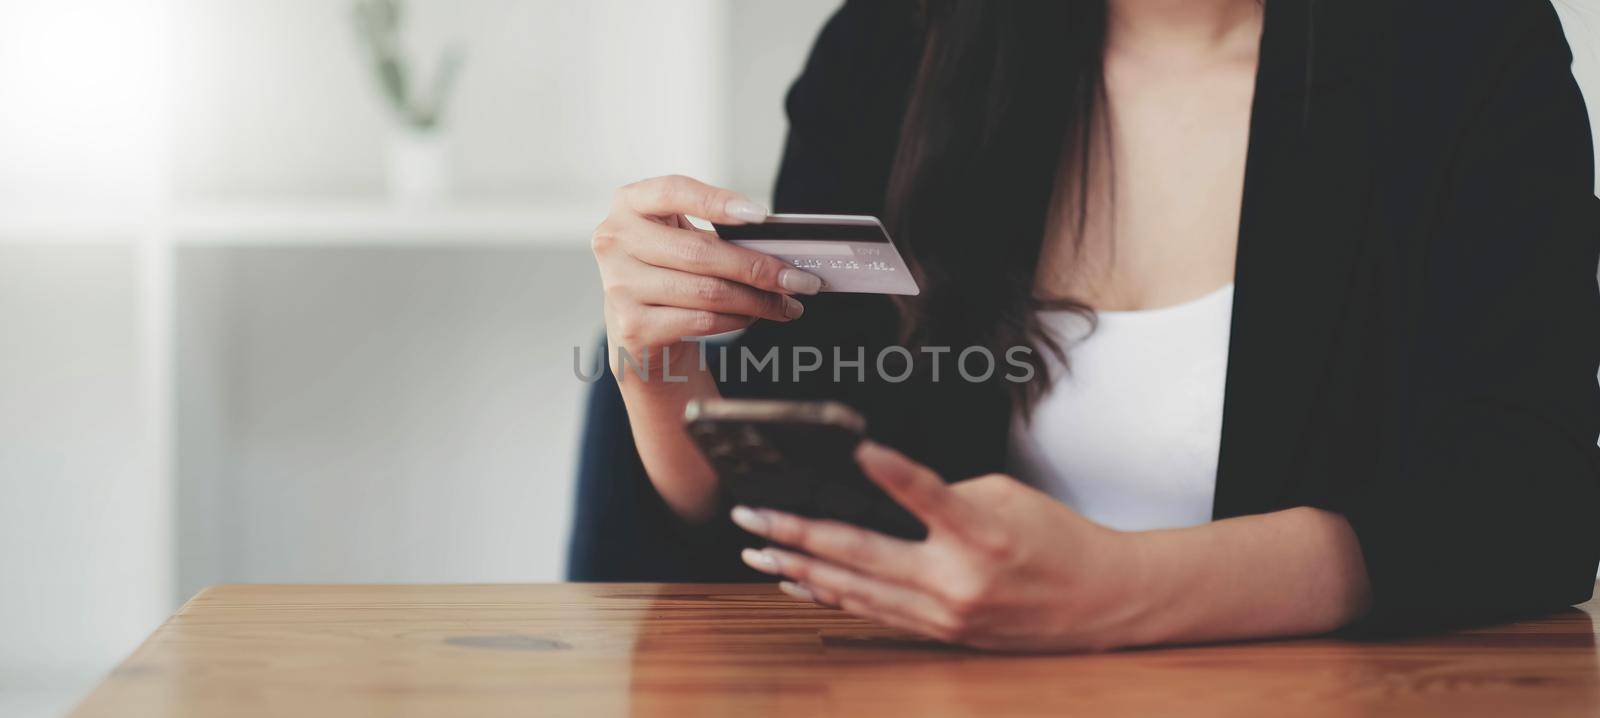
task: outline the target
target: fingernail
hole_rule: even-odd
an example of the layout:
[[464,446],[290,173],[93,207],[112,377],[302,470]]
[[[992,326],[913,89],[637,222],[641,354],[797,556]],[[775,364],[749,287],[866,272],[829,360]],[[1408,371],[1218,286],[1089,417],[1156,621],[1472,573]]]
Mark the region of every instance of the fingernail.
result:
[[779,586],[780,590],[792,597],[804,601],[816,601],[815,597],[811,591],[799,584],[787,581],[780,581]]
[[752,533],[760,535],[765,535],[769,529],[769,522],[766,517],[754,510],[744,506],[735,506],[731,512],[731,518],[735,524]]
[[746,547],[741,554],[742,560],[751,567],[766,573],[778,573],[778,568],[777,562],[771,555],[764,551]]
[[804,311],[804,306],[797,300],[792,297],[785,296],[783,299],[784,303],[784,313],[787,318],[792,320],[801,316]]
[[820,277],[795,269],[783,269],[779,275],[779,284],[784,290],[800,294],[813,295],[819,292],[822,287],[823,282]]
[[759,223],[764,221],[769,213],[766,208],[752,201],[742,198],[735,198],[727,201],[724,208],[725,213],[732,217],[746,222]]

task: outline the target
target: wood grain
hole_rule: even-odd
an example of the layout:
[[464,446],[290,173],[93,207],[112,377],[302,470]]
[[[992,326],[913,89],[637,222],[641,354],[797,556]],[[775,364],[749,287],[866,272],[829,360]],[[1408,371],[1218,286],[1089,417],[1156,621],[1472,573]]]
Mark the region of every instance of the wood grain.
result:
[[1154,715],[1439,716],[1600,715],[1600,665],[1596,654],[1595,602],[1534,620],[1397,642],[1365,643],[1320,639],[1063,656],[990,655],[934,645],[818,607],[796,603],[767,585],[555,584],[537,585],[326,586],[218,586],[200,592],[104,680],[75,711],[79,716],[436,715],[450,716],[607,715]]

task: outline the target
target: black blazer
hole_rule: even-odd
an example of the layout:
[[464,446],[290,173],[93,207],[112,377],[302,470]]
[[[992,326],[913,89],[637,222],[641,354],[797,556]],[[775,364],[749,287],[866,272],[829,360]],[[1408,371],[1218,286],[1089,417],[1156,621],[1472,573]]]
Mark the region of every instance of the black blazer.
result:
[[[1590,131],[1560,23],[1546,0],[1270,0],[1249,138],[1215,514],[1221,518],[1307,505],[1346,515],[1360,541],[1375,601],[1363,627],[1378,632],[1420,630],[1566,606],[1590,597],[1600,554],[1600,291],[1600,214],[1595,205]],[[778,211],[882,214],[889,167],[922,41],[908,2],[851,1],[826,25],[787,101],[791,126],[774,202]],[[570,574],[578,580],[755,580],[736,555],[749,538],[721,519],[710,527],[686,528],[668,511],[640,466],[614,383],[595,385],[584,445]],[[828,397],[851,402],[867,416],[871,433],[955,480],[1003,469],[1010,406],[1003,392],[958,382],[832,383],[828,370],[801,384],[728,383],[723,392],[735,396]],[[789,325],[759,323],[739,340],[758,349],[796,345],[880,348],[894,339],[894,313],[882,296],[825,295],[807,300],[807,314]]]

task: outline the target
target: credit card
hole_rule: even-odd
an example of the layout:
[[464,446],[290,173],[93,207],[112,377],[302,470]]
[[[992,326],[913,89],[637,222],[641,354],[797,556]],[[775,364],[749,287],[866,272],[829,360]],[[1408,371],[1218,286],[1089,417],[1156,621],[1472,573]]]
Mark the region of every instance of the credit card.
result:
[[872,216],[796,214],[772,214],[763,223],[740,225],[713,225],[718,236],[734,244],[777,257],[823,280],[822,292],[832,292],[917,295],[920,291],[908,267],[879,220]]

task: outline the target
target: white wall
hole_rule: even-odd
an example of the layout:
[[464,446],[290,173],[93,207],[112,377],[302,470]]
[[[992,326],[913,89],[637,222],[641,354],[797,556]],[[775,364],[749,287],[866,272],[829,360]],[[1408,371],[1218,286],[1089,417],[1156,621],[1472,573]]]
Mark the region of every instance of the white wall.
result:
[[[724,84],[704,81],[723,68],[728,0],[584,0],[413,0],[407,24],[416,56],[432,62],[441,47],[456,42],[467,48],[466,64],[446,119],[456,140],[458,178],[464,194],[527,196],[532,193],[610,187],[641,173],[685,172],[722,177]],[[182,24],[175,63],[179,74],[175,189],[180,199],[363,196],[381,190],[386,115],[353,34],[347,3],[322,0],[180,0]],[[752,5],[777,7],[776,0],[762,0]]]
[[582,390],[571,369],[571,346],[581,346],[589,357],[599,324],[599,293],[591,258],[581,249],[317,248],[190,249],[181,253],[179,294],[180,595],[219,581],[322,582],[553,581],[561,576]]
[[[457,246],[446,249],[190,249],[179,254],[178,345],[179,595],[218,581],[329,581],[554,580],[562,575],[583,386],[570,376],[571,346],[591,347],[600,326],[598,289],[584,226],[560,249]],[[417,23],[433,22],[416,45],[430,48],[454,38],[470,44],[467,71],[451,114],[461,195],[593,204],[596,224],[612,187],[642,176],[677,171],[735,184],[759,197],[769,192],[783,136],[782,98],[833,0],[538,3],[477,0],[418,5]],[[368,197],[381,190],[384,117],[349,41],[342,5],[306,0],[267,4],[235,0],[199,3],[186,16],[174,185],[179,204],[304,197]]]
[[[0,576],[0,715],[51,714],[63,708],[198,586],[215,581],[551,580],[561,571],[582,386],[570,376],[570,345],[591,343],[598,330],[598,296],[581,226],[561,243],[494,246],[431,240],[422,246],[279,246],[171,248],[173,223],[197,209],[234,203],[293,218],[299,206],[366,206],[382,197],[385,116],[352,39],[344,2],[332,0],[0,0],[0,316]],[[777,104],[831,0],[413,0],[412,40],[424,51],[458,39],[469,47],[451,116],[460,196],[524,207],[604,206],[610,187],[646,175],[683,171],[764,195],[778,154]],[[167,271],[175,269],[175,305],[165,306]],[[750,63],[734,63],[729,52],[741,41]]]
[[135,251],[127,242],[105,241],[60,246],[52,243],[0,243],[0,577],[0,714],[12,715],[6,696],[11,692],[79,686],[85,677],[106,668],[132,648],[171,608],[170,486],[151,470],[152,429],[144,420],[149,397],[144,388],[144,352],[138,332],[140,301]]
[[147,281],[144,220],[162,189],[167,27],[166,0],[83,0],[69,4],[0,0],[0,213],[0,577],[0,715],[23,715],[60,708],[60,692],[70,694],[127,652],[172,609],[171,484],[164,471],[166,426],[150,421],[164,403],[158,380],[159,352],[146,336],[153,285]]

